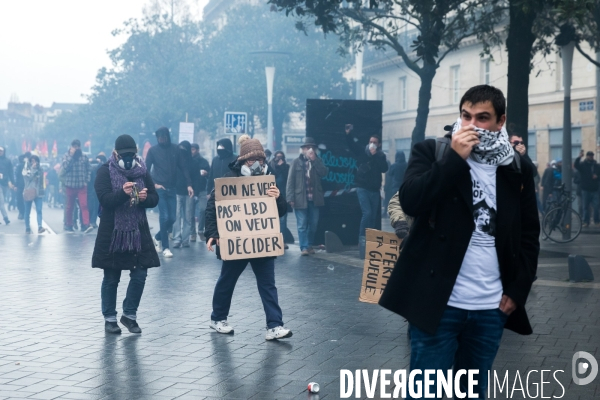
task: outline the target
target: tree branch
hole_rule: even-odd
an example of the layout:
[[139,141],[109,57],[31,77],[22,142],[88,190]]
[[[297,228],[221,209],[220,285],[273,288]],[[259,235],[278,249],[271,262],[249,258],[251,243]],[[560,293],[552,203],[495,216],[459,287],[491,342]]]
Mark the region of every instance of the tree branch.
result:
[[597,61],[591,58],[587,53],[583,51],[578,42],[575,46],[576,47],[580,54],[584,56],[586,59],[597,67],[600,68],[600,63]]

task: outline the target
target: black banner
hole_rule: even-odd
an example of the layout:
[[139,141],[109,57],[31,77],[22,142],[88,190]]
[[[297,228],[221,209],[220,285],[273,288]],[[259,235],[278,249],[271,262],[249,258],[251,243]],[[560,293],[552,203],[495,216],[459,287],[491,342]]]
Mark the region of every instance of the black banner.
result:
[[[319,146],[320,156],[329,170],[328,175],[322,179],[322,186],[326,194],[325,205],[320,212],[320,220],[315,239],[316,243],[324,243],[324,231],[331,231],[337,234],[345,245],[357,245],[359,227],[362,214],[359,206],[354,184],[356,169],[356,159],[347,146],[345,128],[346,124],[353,124],[352,134],[356,137],[366,146],[371,135],[382,136],[382,101],[334,100],[316,100],[308,99],[306,110],[306,137],[313,137]],[[379,206],[376,230],[381,228],[380,224],[381,218]]]

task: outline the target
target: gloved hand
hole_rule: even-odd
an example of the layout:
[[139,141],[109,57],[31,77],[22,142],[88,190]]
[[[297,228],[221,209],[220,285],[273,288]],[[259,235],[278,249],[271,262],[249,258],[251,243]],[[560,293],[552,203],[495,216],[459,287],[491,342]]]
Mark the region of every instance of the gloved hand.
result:
[[408,235],[409,230],[408,223],[405,221],[398,221],[394,224],[393,225],[394,230],[395,228],[395,233],[398,238],[403,239]]

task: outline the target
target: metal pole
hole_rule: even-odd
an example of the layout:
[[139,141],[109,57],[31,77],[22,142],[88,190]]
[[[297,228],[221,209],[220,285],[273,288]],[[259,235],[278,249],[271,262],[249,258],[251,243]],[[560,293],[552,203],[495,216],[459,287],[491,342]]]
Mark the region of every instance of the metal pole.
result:
[[364,55],[363,51],[358,51],[358,49],[355,55],[356,77],[356,100],[362,100],[362,77],[363,71],[362,73],[363,65],[363,55]]
[[265,68],[266,72],[267,87],[268,109],[267,134],[267,148],[273,151],[275,150],[273,136],[273,88],[275,71],[275,67],[267,67]]
[[[565,186],[565,190],[570,194],[572,189],[572,150],[571,135],[572,131],[571,124],[571,95],[572,73],[572,64],[575,42],[571,41],[566,45],[561,47],[563,71],[564,103],[563,135],[562,152],[563,163],[562,170],[562,182]],[[562,221],[564,229],[563,234],[563,239],[568,240],[571,236],[571,214],[567,213]]]
[[[596,153],[600,148],[600,113],[598,108],[600,105],[600,68],[596,67],[596,96],[594,108],[596,117]],[[600,52],[596,52],[596,61],[600,64]]]

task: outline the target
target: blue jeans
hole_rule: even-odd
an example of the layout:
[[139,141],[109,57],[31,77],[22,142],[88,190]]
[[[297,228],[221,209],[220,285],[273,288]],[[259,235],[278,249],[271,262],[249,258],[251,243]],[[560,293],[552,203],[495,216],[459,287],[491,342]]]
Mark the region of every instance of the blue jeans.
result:
[[[481,398],[485,398],[488,384],[488,373],[491,369],[500,344],[507,316],[499,309],[470,311],[447,306],[436,333],[431,335],[410,324],[409,330],[411,339],[411,355],[410,370],[440,369],[444,371],[451,369],[455,372],[459,370],[478,369],[480,373],[474,377],[478,382],[474,391]],[[460,382],[461,391],[467,393],[467,375],[462,375]],[[435,384],[430,386],[429,393],[436,393],[437,389]],[[424,381],[422,374],[416,376],[415,381]]]
[[590,206],[593,208],[593,213],[594,223],[596,224],[600,223],[599,202],[599,191],[588,191],[582,190],[583,210],[583,221],[585,224],[589,224],[591,219]]
[[274,262],[275,258],[257,258],[253,259],[245,259],[239,260],[223,261],[220,277],[219,277],[214,290],[213,301],[213,311],[211,315],[211,320],[216,321],[227,320],[231,304],[234,289],[239,277],[246,267],[249,261],[256,277],[258,290],[261,298],[266,316],[267,327],[270,329],[279,326],[283,326],[282,313],[281,309],[278,303],[278,298],[277,289],[275,285]]
[[297,220],[297,225],[299,238],[299,242],[301,250],[304,250],[314,245],[314,238],[319,219],[319,208],[314,206],[314,201],[307,201],[307,209],[300,209],[294,208],[295,215]]
[[193,212],[194,212],[194,201],[193,197],[181,195],[177,195],[176,214],[175,224],[173,226],[173,240],[175,245],[184,245],[188,246],[190,241],[190,233],[191,225],[196,223],[191,220],[194,218]]
[[157,236],[160,238],[163,250],[169,248],[169,236],[168,232],[172,227],[176,218],[176,208],[177,202],[175,189],[173,188],[157,189],[159,197],[158,210],[159,208],[159,215],[160,231]]
[[359,236],[365,236],[365,231],[369,228],[374,229],[376,226],[377,209],[380,205],[380,193],[371,191],[361,188],[357,188],[357,195],[362,214],[359,231]]
[[[101,300],[102,310],[105,320],[110,321],[116,321],[117,312],[116,307],[117,290],[121,275],[122,270],[118,269],[111,269],[105,268],[101,289]],[[147,275],[147,268],[136,267],[130,270],[130,281],[127,289],[126,296],[123,302],[123,315],[131,319],[135,320],[137,315],[137,311],[143,292]]]
[[[191,234],[194,235],[199,234],[197,235],[203,234],[205,223],[205,212],[207,204],[207,195],[206,191],[202,191],[197,195],[197,199],[194,204],[194,214],[193,221],[191,229]],[[196,218],[198,223],[196,228]]]
[[38,228],[42,227],[42,213],[43,197],[37,197],[31,201],[25,201],[24,205],[25,209],[24,217],[26,230],[31,230],[30,225],[30,215],[33,203],[35,203],[36,210],[37,216],[37,220]]

